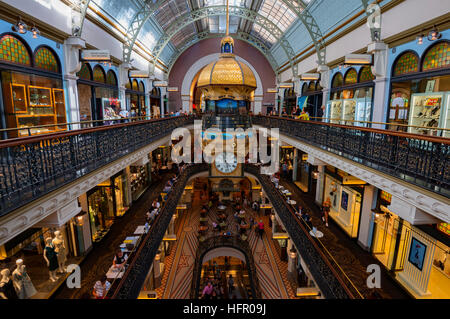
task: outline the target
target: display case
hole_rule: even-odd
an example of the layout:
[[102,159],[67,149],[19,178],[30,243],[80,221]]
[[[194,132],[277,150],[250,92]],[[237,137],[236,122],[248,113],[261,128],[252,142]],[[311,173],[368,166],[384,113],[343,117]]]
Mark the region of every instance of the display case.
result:
[[356,110],[356,100],[352,99],[348,99],[343,101],[342,121],[341,124],[348,125],[354,125],[355,116]]
[[334,100],[336,101],[331,101],[331,106],[330,119],[331,117],[330,123],[332,123],[339,124],[342,114],[342,100]]
[[55,114],[40,114],[38,115],[16,115],[17,126],[20,130],[18,132],[18,136],[21,137],[31,135],[43,134],[50,133],[56,130],[56,126],[49,126],[37,128],[30,128],[37,126],[50,125],[55,123]]
[[357,122],[353,124],[356,126],[360,126],[367,127],[369,123],[362,123],[359,121],[365,122],[369,122],[370,120],[371,114],[371,110],[372,102],[366,98],[361,98],[356,100],[356,108],[355,119]]
[[[56,122],[57,124],[61,124],[66,123],[66,111],[64,94],[64,90],[62,89],[53,89],[53,97],[55,114],[56,118]],[[59,125],[57,129],[65,130],[67,126],[63,125]]]
[[13,112],[17,114],[18,113],[27,113],[27,107],[26,94],[25,85],[19,84],[10,84],[11,88],[11,93],[13,108]]
[[32,107],[53,107],[51,93],[51,88],[40,87],[36,86],[28,86],[29,100],[29,106]]
[[440,127],[440,115],[445,113],[446,110],[441,110],[443,105],[445,94],[438,92],[436,93],[423,93],[413,94],[411,97],[411,111],[410,111],[408,132],[410,133],[430,135],[437,135],[437,130],[432,130],[423,128],[421,127],[432,128]]

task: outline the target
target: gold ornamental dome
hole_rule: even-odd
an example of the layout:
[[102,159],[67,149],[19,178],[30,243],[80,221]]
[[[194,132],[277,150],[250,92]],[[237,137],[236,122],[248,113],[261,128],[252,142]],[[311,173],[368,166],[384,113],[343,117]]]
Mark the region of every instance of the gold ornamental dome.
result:
[[201,72],[198,79],[198,88],[214,85],[213,86],[219,85],[222,86],[244,86],[252,88],[257,88],[255,77],[251,69],[245,64],[236,60],[234,54],[224,53],[220,57],[216,62],[213,62],[206,66]]
[[221,47],[225,45],[227,43],[232,44],[230,45],[234,46],[234,39],[230,36],[224,36],[226,37],[222,38],[221,43]]

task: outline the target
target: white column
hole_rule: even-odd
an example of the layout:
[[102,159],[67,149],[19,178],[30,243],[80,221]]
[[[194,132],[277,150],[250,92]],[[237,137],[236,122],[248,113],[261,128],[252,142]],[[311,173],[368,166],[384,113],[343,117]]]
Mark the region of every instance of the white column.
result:
[[132,67],[130,63],[124,63],[119,66],[119,99],[121,102],[121,109],[123,110],[127,109],[126,100],[126,92],[125,94],[126,89],[125,85],[129,82],[129,71]]
[[315,200],[316,204],[321,205],[322,205],[323,201],[323,194],[325,178],[325,165],[318,165],[318,176],[316,186],[316,196]]
[[[323,99],[322,106],[324,106],[323,112],[323,116],[325,119],[326,115],[326,105],[328,101],[331,83],[330,78],[330,72],[331,74],[330,68],[326,65],[320,65],[317,70],[321,75],[320,85],[324,89],[322,90],[323,94]],[[324,120],[322,121],[326,121],[328,120]]]
[[[81,68],[82,64],[79,58],[79,53],[81,49],[85,48],[85,41],[78,37],[69,37],[64,44],[65,72],[64,76],[66,92],[66,106],[67,122],[80,122],[80,111],[78,94],[77,85],[77,78],[76,74]],[[71,129],[77,129],[81,127],[78,124],[71,127]]]
[[193,109],[192,108],[190,101],[190,96],[184,95],[182,95],[181,98],[182,104],[182,108],[184,112],[189,112]]
[[262,104],[263,98],[262,96],[258,96],[254,98],[254,105],[253,114],[258,114],[262,112]]
[[284,101],[284,95],[285,89],[280,89],[278,94],[280,102],[278,111],[278,115],[280,115],[281,117]]
[[[389,78],[387,77],[388,59],[388,47],[385,43],[381,42],[374,42],[368,45],[368,53],[373,54],[374,58],[374,64],[372,67],[372,72],[376,77],[375,81],[374,100],[372,110],[372,122],[385,122],[386,117],[385,113],[387,110],[387,102],[388,88]],[[385,125],[377,124],[372,124],[372,128],[385,128]]]
[[298,149],[296,148],[294,148],[293,169],[292,181],[296,182],[298,167]]
[[361,211],[360,224],[358,243],[364,250],[369,250],[370,246],[369,240],[371,228],[372,208],[376,193],[376,187],[367,184],[364,188],[364,194]]

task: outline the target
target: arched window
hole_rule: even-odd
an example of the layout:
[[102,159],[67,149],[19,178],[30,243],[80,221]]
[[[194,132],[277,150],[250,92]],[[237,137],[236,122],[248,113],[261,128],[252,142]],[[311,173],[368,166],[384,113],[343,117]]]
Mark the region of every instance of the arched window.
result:
[[393,76],[398,76],[411,73],[418,72],[419,70],[419,61],[418,57],[415,53],[411,52],[407,52],[403,54],[398,58],[393,70]]
[[145,86],[143,82],[144,81],[140,81],[139,85],[139,89],[141,92],[145,92]]
[[359,82],[362,83],[372,81],[376,78],[375,77],[373,74],[370,66],[365,66],[361,68],[359,78]]
[[131,82],[130,81],[132,80],[127,81],[127,83],[125,84],[125,88],[129,90],[131,90]]
[[320,81],[317,81],[316,84],[316,89],[315,87],[316,91],[322,91],[323,89],[320,84]]
[[56,56],[54,54],[49,48],[45,47],[41,47],[35,52],[34,57],[34,66],[37,68],[48,71],[57,73],[59,72],[59,68]]
[[29,66],[31,66],[31,61],[29,52],[23,42],[17,38],[11,35],[6,35],[2,36],[0,40],[0,60],[10,63],[19,64]]
[[114,71],[113,70],[109,70],[107,73],[106,79],[106,83],[112,86],[117,86],[117,79]]
[[356,84],[358,79],[358,76],[356,70],[353,68],[352,68],[348,70],[345,76],[344,84],[347,85]]
[[450,67],[450,53],[449,42],[445,41],[436,44],[428,49],[423,59],[422,67],[422,71],[428,71],[437,69],[446,68]]
[[336,74],[333,79],[332,84],[332,88],[340,87],[343,86],[343,77],[341,73],[340,72]]
[[85,80],[92,80],[92,74],[91,69],[88,63],[83,63],[81,68],[79,72],[77,74],[78,77]]
[[97,82],[104,83],[105,83],[105,73],[102,67],[98,65],[96,65],[93,70],[93,80]]
[[139,91],[139,85],[137,80],[133,80],[132,83],[132,90],[135,91]]
[[307,92],[308,86],[309,85],[305,82],[302,86],[302,94]]
[[311,92],[315,91],[315,82],[311,81],[308,86],[308,92]]

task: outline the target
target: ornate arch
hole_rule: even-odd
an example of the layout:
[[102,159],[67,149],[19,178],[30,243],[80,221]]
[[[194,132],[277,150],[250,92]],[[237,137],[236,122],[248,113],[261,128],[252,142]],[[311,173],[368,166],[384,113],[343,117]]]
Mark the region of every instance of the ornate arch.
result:
[[[154,70],[159,57],[166,46],[169,43],[173,36],[186,26],[207,17],[221,15],[226,15],[227,6],[212,6],[210,7],[205,7],[185,14],[177,19],[159,39],[152,51],[152,59],[150,62],[149,74],[154,74]],[[293,49],[285,38],[282,30],[270,20],[254,11],[245,8],[230,6],[229,8],[230,16],[237,16],[244,19],[249,20],[265,28],[279,41],[287,56],[290,57],[290,64],[295,76],[296,72],[295,71],[296,67],[292,58],[294,53]]]
[[[244,32],[239,32],[233,37],[235,38],[251,44],[263,54],[271,65],[273,70],[276,75],[277,73],[278,65],[275,60],[268,47],[260,40],[254,36],[248,33]],[[177,60],[188,48],[197,43],[205,39],[223,37],[223,34],[213,34],[208,31],[205,31],[200,33],[194,34],[193,36],[186,40],[184,45],[180,48],[176,54],[174,54],[169,62],[169,69],[168,73],[170,74],[172,68]]]

